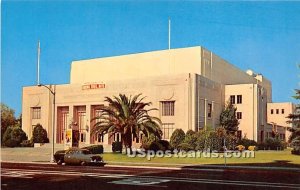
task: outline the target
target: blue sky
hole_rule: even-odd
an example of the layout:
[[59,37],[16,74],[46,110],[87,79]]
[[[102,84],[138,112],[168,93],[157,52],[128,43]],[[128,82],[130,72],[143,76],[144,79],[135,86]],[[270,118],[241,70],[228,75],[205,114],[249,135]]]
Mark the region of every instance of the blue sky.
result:
[[273,82],[273,101],[294,101],[291,97],[295,88],[299,88],[297,63],[300,63],[300,2],[208,2],[192,1],[188,2],[170,1],[64,1],[2,1],[1,10],[1,26],[2,30],[1,43],[2,47],[1,62],[1,101],[16,110],[16,116],[21,113],[22,86],[36,85],[37,40],[41,40],[41,82],[45,84],[60,84],[69,82],[70,61],[76,60],[158,50],[168,49],[168,16],[172,21],[172,48],[176,48],[201,45],[207,48],[231,63],[243,70],[251,69],[262,74]]

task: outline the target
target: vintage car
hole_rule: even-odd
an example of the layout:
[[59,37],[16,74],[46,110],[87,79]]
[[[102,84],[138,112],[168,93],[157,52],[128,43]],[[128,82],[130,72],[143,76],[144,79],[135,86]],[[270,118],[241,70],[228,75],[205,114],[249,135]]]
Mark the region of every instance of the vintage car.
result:
[[105,164],[102,157],[101,156],[96,154],[92,154],[89,150],[85,149],[81,149],[77,148],[76,149],[72,148],[73,149],[57,151],[54,155],[54,158],[57,164],[60,165],[64,163],[66,164],[73,165],[97,165],[104,166]]

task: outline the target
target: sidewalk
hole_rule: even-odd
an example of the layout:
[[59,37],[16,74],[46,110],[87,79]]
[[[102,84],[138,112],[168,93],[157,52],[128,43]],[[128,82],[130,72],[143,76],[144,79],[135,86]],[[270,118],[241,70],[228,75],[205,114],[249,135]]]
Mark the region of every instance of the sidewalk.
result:
[[[107,166],[120,167],[129,167],[143,168],[148,167],[157,168],[155,167],[163,168],[192,169],[192,170],[213,169],[254,169],[277,170],[288,170],[298,172],[300,172],[300,168],[292,167],[280,167],[248,166],[233,166],[215,165],[183,164],[161,163],[148,163],[142,162],[144,163],[132,162],[126,162],[106,161]],[[36,148],[1,148],[1,162],[29,163],[36,163],[51,164],[55,164],[50,162],[51,158],[51,147],[40,147]]]

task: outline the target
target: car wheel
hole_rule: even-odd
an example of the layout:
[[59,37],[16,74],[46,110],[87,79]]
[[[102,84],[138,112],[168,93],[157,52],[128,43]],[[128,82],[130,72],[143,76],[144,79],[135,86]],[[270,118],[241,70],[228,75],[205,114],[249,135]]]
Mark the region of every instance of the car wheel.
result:
[[87,165],[86,162],[83,161],[79,164],[82,166],[86,166]]
[[63,161],[61,159],[57,161],[57,165],[62,165]]

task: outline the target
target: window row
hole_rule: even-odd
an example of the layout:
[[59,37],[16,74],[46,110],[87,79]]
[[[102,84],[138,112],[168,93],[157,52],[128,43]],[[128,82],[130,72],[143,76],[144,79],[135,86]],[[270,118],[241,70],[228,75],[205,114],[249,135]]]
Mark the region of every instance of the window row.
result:
[[230,103],[233,104],[242,104],[242,95],[236,95],[238,96],[232,95],[230,97]]
[[[281,110],[281,114],[284,114],[285,112],[284,108],[283,110],[282,108]],[[276,114],[279,114],[279,111],[280,109],[276,109]],[[274,114],[274,109],[271,109],[271,114]]]

